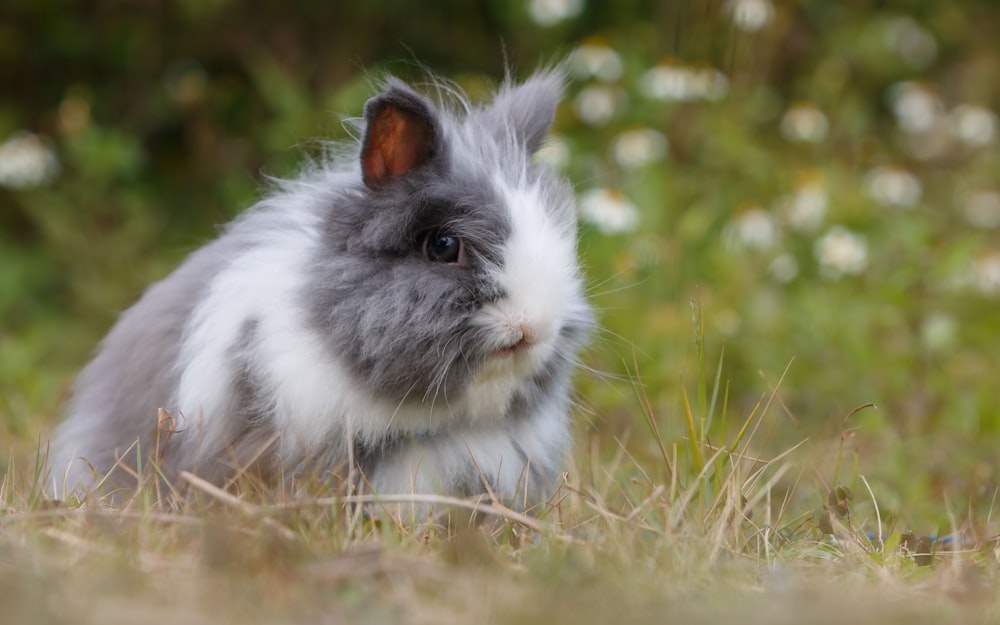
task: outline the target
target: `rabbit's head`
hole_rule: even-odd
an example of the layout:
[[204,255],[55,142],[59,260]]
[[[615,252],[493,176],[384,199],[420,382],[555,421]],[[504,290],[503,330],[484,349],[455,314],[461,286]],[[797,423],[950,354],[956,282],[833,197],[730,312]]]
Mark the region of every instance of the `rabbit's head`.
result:
[[476,108],[457,95],[451,106],[437,104],[393,78],[387,81],[382,92],[367,102],[359,157],[362,180],[346,189],[325,217],[324,230],[312,267],[306,295],[312,321],[334,355],[370,393],[396,402],[476,406],[475,411],[504,414],[519,402],[537,401],[556,377],[564,380],[592,323],[592,313],[583,296],[576,254],[576,211],[572,189],[562,177],[532,159],[553,120],[564,82],[560,71],[542,71],[520,85],[505,84],[489,104]]

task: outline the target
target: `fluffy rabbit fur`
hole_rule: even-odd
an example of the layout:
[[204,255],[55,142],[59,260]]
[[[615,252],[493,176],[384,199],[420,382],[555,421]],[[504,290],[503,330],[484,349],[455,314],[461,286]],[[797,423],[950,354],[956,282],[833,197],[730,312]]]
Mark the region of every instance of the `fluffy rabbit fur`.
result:
[[576,256],[576,212],[571,188],[560,176],[530,160],[550,126],[564,84],[560,70],[544,70],[519,85],[505,83],[488,105],[476,106],[440,84],[438,104],[391,77],[365,107],[360,141],[287,183],[226,227],[221,237],[196,252],[122,315],[76,382],[67,418],[53,437],[49,478],[54,496],[79,495],[94,487],[134,489],[134,469],[156,459],[168,480],[184,469],[219,484],[249,467],[272,483],[314,473],[337,481],[350,476],[379,494],[426,492],[466,495],[492,490],[508,502],[537,500],[551,491],[568,444],[569,374],[593,321],[583,294]]

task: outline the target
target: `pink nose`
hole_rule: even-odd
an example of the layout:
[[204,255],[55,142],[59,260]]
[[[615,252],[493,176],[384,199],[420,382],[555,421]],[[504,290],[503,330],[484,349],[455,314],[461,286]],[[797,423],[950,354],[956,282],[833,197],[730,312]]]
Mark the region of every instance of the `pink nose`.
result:
[[516,351],[525,349],[532,345],[534,341],[534,334],[531,327],[526,323],[520,323],[519,328],[521,337],[515,342],[500,349],[500,353],[505,355],[513,353]]

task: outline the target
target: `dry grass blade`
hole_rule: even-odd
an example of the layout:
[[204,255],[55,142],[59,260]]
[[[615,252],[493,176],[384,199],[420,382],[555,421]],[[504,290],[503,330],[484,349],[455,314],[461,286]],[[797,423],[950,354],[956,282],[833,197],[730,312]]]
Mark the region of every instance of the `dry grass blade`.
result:
[[260,507],[242,500],[238,497],[202,478],[188,471],[180,471],[179,476],[191,486],[201,492],[222,503],[239,508],[249,513],[260,512]]
[[436,505],[462,509],[487,515],[512,522],[535,531],[544,532],[557,538],[566,538],[558,527],[513,510],[497,502],[490,503],[436,494],[356,495],[307,499],[269,505],[258,505],[247,502],[232,494],[187,471],[179,473],[181,477],[193,487],[220,502],[239,509],[249,514],[261,514],[281,510],[292,510],[310,507],[327,506],[397,504]]
[[511,509],[498,503],[485,503],[481,501],[434,494],[401,494],[397,495],[357,495],[323,498],[274,505],[274,509],[293,509],[308,506],[383,504],[414,504],[437,505],[461,509],[484,514],[514,523],[538,532],[542,532],[561,540],[572,540],[555,525],[547,523]]

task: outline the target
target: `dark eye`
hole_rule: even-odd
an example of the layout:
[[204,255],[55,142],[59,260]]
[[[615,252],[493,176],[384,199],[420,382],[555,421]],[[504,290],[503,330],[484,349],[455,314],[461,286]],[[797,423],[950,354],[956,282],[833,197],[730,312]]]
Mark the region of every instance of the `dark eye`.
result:
[[422,245],[422,249],[424,257],[431,262],[448,263],[461,263],[464,259],[464,246],[462,240],[458,237],[438,231],[432,231],[425,235]]

